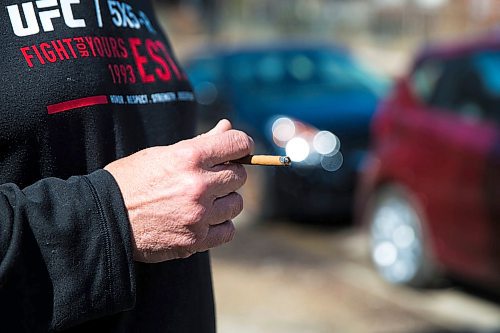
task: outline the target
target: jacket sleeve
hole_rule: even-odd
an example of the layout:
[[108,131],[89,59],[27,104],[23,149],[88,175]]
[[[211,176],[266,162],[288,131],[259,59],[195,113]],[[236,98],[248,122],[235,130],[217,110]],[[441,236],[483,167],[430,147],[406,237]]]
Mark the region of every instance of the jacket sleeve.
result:
[[89,175],[72,177],[67,180],[52,178],[44,179],[22,190],[12,184],[0,185],[0,313],[16,331],[36,332],[45,330],[66,328],[83,322],[129,309],[135,304],[135,282],[129,222],[119,188],[111,174],[104,170],[99,170]]

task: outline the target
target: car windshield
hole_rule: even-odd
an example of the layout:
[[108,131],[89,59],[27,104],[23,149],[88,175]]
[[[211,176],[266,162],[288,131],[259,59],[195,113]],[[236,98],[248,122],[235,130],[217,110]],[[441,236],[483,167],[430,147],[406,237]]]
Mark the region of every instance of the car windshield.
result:
[[276,92],[299,94],[306,94],[313,90],[316,94],[351,91],[369,91],[378,96],[384,92],[385,85],[382,79],[371,73],[345,54],[324,51],[294,52],[276,52],[233,55],[228,62],[231,80],[246,90],[264,93],[278,93]]

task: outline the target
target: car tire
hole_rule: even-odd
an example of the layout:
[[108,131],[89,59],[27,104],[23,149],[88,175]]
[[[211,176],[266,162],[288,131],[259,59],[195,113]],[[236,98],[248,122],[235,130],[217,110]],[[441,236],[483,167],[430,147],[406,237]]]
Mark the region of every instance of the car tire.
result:
[[398,185],[389,185],[377,190],[370,201],[368,213],[365,221],[369,229],[371,243],[370,252],[373,264],[383,279],[392,284],[404,285],[421,288],[434,286],[438,280],[440,274],[434,259],[432,248],[427,235],[425,217],[416,198],[407,190],[403,187]]

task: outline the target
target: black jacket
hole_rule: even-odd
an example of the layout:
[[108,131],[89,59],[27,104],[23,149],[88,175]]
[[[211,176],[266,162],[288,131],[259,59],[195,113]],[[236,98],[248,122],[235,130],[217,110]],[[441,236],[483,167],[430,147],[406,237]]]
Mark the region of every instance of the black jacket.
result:
[[53,329],[83,332],[99,328],[106,332],[211,332],[215,330],[210,267],[207,252],[190,258],[151,265],[133,263],[129,222],[119,189],[112,176],[102,169],[108,163],[147,147],[170,144],[193,135],[194,100],[189,83],[173,57],[169,44],[155,19],[150,1],[76,0],[44,0],[40,1],[0,0],[0,332],[45,332]]

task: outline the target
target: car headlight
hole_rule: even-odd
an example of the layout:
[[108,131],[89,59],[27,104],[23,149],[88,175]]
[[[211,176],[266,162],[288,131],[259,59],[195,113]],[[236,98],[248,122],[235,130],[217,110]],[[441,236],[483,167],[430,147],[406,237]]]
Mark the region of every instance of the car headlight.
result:
[[331,132],[327,131],[321,131],[310,125],[300,121],[287,117],[280,116],[270,121],[271,125],[272,140],[280,149],[284,149],[286,153],[295,164],[299,166],[319,166],[328,171],[336,171],[343,165],[343,157],[340,151],[341,144],[339,138]]
[[290,140],[295,136],[296,129],[295,124],[290,118],[284,117],[280,117],[273,122],[272,127],[272,132],[273,138],[275,143],[282,147],[283,147],[280,143],[288,142]]
[[310,153],[310,147],[308,142],[304,138],[298,137],[294,137],[286,144],[285,149],[287,156],[289,156],[292,162],[302,162],[306,160]]

